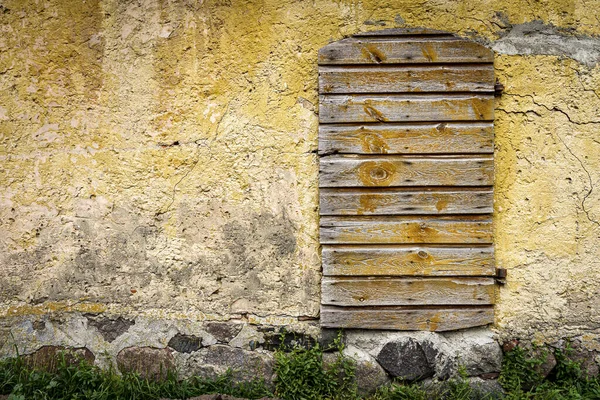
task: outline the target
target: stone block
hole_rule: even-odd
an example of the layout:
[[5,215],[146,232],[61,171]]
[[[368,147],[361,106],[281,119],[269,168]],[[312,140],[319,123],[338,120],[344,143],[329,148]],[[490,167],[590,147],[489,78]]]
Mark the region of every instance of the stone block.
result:
[[240,323],[234,322],[208,322],[205,326],[205,330],[210,334],[220,343],[229,343],[233,338],[237,336],[242,329],[244,325]]
[[411,338],[406,338],[398,341],[388,343],[382,348],[377,357],[379,364],[392,376],[403,380],[410,381],[419,380],[434,376],[435,371],[434,366],[427,356],[426,352],[421,344],[418,340]]
[[136,373],[144,378],[152,380],[158,380],[165,379],[169,371],[175,371],[175,362],[171,350],[167,348],[162,349],[149,347],[129,347],[120,351],[117,356],[117,363],[119,370],[123,373]]
[[273,357],[271,353],[256,351],[250,351],[239,348],[234,348],[222,345],[215,345],[201,349],[191,354],[181,361],[180,370],[185,371],[185,376],[191,376],[196,375],[206,378],[213,379],[226,373],[230,369],[233,376],[233,380],[237,382],[259,379],[263,379],[268,383],[273,382]]
[[50,372],[55,372],[63,359],[67,365],[74,365],[78,364],[83,360],[89,364],[93,364],[95,360],[95,355],[88,349],[84,347],[78,348],[68,348],[61,346],[43,346],[34,353],[23,356],[23,360],[29,367],[44,370]]
[[130,320],[119,317],[115,319],[94,316],[94,315],[89,314],[85,316],[88,320],[88,325],[95,327],[107,342],[111,343],[117,338],[129,330],[130,327],[135,324],[135,321]]
[[191,335],[177,334],[171,338],[168,343],[168,347],[169,347],[176,351],[183,353],[190,353],[196,351],[202,347],[202,338]]

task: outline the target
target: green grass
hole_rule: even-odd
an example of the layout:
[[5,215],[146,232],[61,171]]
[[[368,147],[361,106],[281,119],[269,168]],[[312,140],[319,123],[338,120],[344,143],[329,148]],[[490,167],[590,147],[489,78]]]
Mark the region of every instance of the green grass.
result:
[[151,400],[163,398],[183,399],[204,394],[218,393],[253,399],[274,395],[263,381],[259,380],[249,382],[235,383],[230,372],[214,380],[195,378],[179,380],[171,372],[164,381],[151,381],[134,374],[119,375],[113,370],[103,370],[87,363],[83,360],[76,365],[67,361],[62,356],[55,373],[30,368],[24,363],[22,358],[7,359],[0,362],[0,394],[11,394],[9,400],[34,400],[59,399],[72,400],[79,399],[108,400],[114,399]]
[[[328,363],[324,363],[323,349],[316,345],[311,348],[280,348],[275,354],[275,370],[277,377],[272,387],[262,380],[240,383],[235,383],[230,372],[216,379],[210,380],[196,377],[180,380],[171,372],[164,381],[149,381],[135,374],[118,374],[113,370],[104,370],[82,361],[76,365],[62,356],[54,373],[28,367],[23,357],[0,360],[0,394],[10,394],[9,400],[81,399],[150,400],[163,398],[184,399],[205,394],[219,393],[250,399],[265,397],[279,397],[285,400],[310,400],[314,399],[353,400],[359,399],[354,371],[356,367],[352,361],[342,356],[343,344],[338,340],[335,344]],[[589,378],[584,375],[579,364],[570,359],[570,349],[555,352],[557,364],[549,378],[544,378],[538,371],[546,355],[535,357],[525,350],[517,346],[512,352],[506,353],[499,381],[506,390],[506,400],[546,399],[551,400],[600,399],[600,384],[596,378]],[[434,388],[425,388],[421,385],[396,382],[379,390],[368,400],[420,400],[439,399],[450,400],[485,399],[469,385],[464,370],[458,376]]]
[[507,392],[506,400],[526,400],[530,399],[553,400],[559,400],[600,399],[600,383],[596,377],[587,377],[583,372],[579,363],[571,359],[572,350],[568,345],[565,350],[557,350],[553,353],[558,363],[547,379],[540,374],[538,367],[543,363],[546,356],[543,351],[538,357],[532,357],[527,350],[517,347],[512,351],[505,354],[500,382]]

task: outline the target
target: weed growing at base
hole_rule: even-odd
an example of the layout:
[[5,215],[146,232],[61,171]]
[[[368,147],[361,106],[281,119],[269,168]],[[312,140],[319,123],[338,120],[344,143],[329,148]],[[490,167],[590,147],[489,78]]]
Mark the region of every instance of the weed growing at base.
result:
[[82,360],[77,364],[69,363],[63,355],[54,374],[42,370],[29,368],[21,357],[0,361],[0,394],[11,394],[9,400],[74,400],[82,399],[105,400],[153,400],[162,398],[181,399],[207,394],[217,393],[252,399],[256,399],[273,395],[263,380],[239,383],[234,382],[230,372],[214,380],[195,377],[179,381],[174,373],[169,373],[164,381],[155,381],[144,379],[136,374],[117,374],[113,369],[103,370]]
[[[135,374],[118,375],[113,369],[104,370],[82,361],[77,364],[62,356],[55,372],[31,369],[22,357],[0,360],[0,394],[10,394],[9,400],[74,400],[78,399],[109,400],[153,400],[162,398],[181,399],[207,394],[217,393],[252,399],[277,396],[285,400],[356,400],[360,398],[356,383],[354,362],[342,356],[343,346],[339,338],[329,350],[335,350],[329,363],[324,363],[324,350],[317,345],[309,348],[296,347],[286,348],[281,347],[275,354],[275,371],[277,375],[273,388],[263,380],[239,383],[234,381],[232,372],[213,380],[195,377],[179,381],[173,372],[164,381],[149,381]],[[600,384],[596,378],[587,378],[583,373],[579,364],[569,358],[570,349],[555,352],[557,365],[549,377],[545,379],[538,371],[546,355],[533,357],[524,349],[517,347],[505,355],[500,381],[506,392],[504,398],[510,400],[549,399],[563,400],[600,399]],[[399,382],[380,388],[377,393],[369,397],[370,400],[421,400],[440,399],[449,400],[490,399],[472,388],[466,378],[466,374],[463,369],[457,377],[436,388]]]

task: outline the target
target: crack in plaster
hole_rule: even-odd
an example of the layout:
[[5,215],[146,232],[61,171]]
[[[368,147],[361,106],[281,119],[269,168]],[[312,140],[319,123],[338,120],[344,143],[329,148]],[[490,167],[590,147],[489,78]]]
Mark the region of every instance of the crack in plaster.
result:
[[[559,134],[555,132],[555,135],[571,155],[578,161],[588,178],[590,188],[585,195],[581,203],[581,208],[589,221],[595,225],[600,226],[600,222],[592,217],[589,209],[586,208],[585,203],[595,189],[592,177],[589,171],[580,157],[576,155]],[[570,123],[577,125],[599,124],[600,121],[593,121],[579,122],[572,120],[568,113],[556,106],[550,107],[542,103],[537,102],[532,94],[521,95],[513,93],[504,93],[504,95],[531,99],[532,103],[539,107],[543,108],[550,112],[558,112],[564,115]],[[534,110],[520,111],[509,111],[502,109],[498,110],[509,113],[520,114],[526,115],[529,111],[540,117],[542,116]]]

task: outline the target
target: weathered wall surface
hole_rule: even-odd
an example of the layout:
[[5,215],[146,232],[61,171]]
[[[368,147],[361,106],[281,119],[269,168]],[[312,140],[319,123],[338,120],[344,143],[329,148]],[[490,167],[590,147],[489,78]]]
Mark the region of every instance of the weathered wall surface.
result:
[[[11,354],[14,339],[26,353],[44,344],[86,346],[115,353],[130,345],[162,347],[178,332],[194,333],[197,321],[233,320],[261,325],[285,325],[314,334],[317,330],[320,271],[317,198],[317,50],[329,42],[360,31],[416,25],[446,30],[484,42],[497,51],[496,74],[506,88],[496,107],[496,163],[495,222],[497,265],[508,269],[508,284],[500,289],[495,328],[501,336],[552,342],[564,338],[578,338],[590,349],[600,348],[600,188],[600,42],[599,1],[422,1],[164,0],[50,0],[0,0],[0,302],[2,354]],[[131,322],[116,326],[122,334],[136,321],[131,334],[110,342],[93,319],[120,316]],[[213,345],[219,341],[205,330],[195,333]]]

